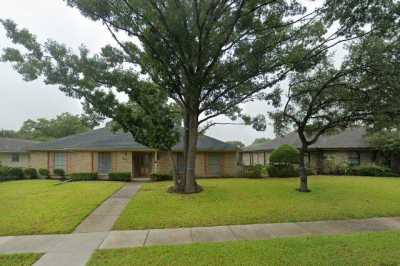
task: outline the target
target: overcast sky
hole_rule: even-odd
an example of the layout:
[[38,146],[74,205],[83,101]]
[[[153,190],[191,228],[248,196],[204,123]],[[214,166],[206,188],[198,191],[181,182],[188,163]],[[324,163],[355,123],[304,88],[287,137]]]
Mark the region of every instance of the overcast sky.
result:
[[[96,52],[104,45],[114,42],[102,25],[89,20],[80,15],[76,9],[69,8],[62,0],[1,0],[0,18],[4,19],[9,18],[15,21],[19,27],[27,28],[38,37],[39,41],[43,41],[49,38],[64,43],[70,47],[75,48],[84,43],[92,52]],[[54,86],[49,86],[40,81],[28,82],[23,81],[20,75],[14,71],[10,64],[0,62],[0,129],[18,129],[26,119],[53,118],[57,115],[66,112],[77,114],[82,112],[81,105],[78,100],[67,97]],[[255,138],[264,137],[273,137],[273,130],[271,125],[263,132],[258,132],[248,126],[216,126],[208,131],[208,135],[224,140],[239,140],[249,145]],[[264,102],[253,102],[245,105],[244,110],[248,113],[254,115],[261,113],[265,114],[268,108]],[[4,29],[0,26],[0,49],[9,46],[10,42],[6,39]]]

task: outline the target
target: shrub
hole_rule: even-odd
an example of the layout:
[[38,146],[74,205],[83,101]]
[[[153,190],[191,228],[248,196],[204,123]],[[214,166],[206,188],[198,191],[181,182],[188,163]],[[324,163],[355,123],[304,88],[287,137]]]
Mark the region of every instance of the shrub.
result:
[[3,177],[7,177],[9,174],[9,167],[5,166],[0,166],[0,178],[1,176]]
[[113,173],[109,173],[109,179],[113,181],[122,181],[127,182],[131,181],[131,173],[129,172],[115,172]]
[[273,164],[269,166],[268,166],[267,170],[270,177],[297,177],[299,176],[298,169],[291,164]]
[[299,162],[299,151],[294,147],[290,145],[286,144],[284,144],[279,147],[272,152],[269,160],[271,164],[279,163],[279,164],[283,163],[284,164],[298,164]]
[[390,168],[383,167],[377,166],[360,166],[356,167],[351,167],[349,170],[348,174],[354,175],[365,176],[370,176],[385,177],[383,176],[390,177],[397,176],[396,174],[392,172]]
[[24,172],[25,178],[30,179],[36,179],[38,178],[38,174],[36,169],[34,168],[28,168],[24,169]]
[[19,179],[23,179],[24,177],[24,172],[22,168],[18,167],[10,167],[8,170],[8,175],[9,179],[14,179],[18,180]]
[[42,168],[38,170],[40,176],[45,178],[49,178],[49,170],[47,169]]
[[152,181],[162,181],[173,180],[173,176],[172,175],[164,174],[152,174],[150,177]]
[[242,171],[242,177],[249,178],[262,178],[262,174],[265,166],[257,164],[259,165],[249,166],[243,166]]
[[96,180],[98,176],[98,174],[96,173],[89,172],[87,173],[74,173],[69,175],[69,176],[72,180],[73,181],[83,181]]
[[6,181],[10,179],[9,176],[9,169],[11,168],[4,166],[0,166],[0,182],[2,181]]
[[64,178],[65,176],[65,171],[62,169],[55,169],[54,168],[53,173],[55,176],[60,176],[58,177]]

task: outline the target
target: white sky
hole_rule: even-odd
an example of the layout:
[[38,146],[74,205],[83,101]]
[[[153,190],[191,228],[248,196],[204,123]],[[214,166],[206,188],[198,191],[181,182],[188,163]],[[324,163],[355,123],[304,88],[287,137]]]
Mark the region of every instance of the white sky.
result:
[[[27,28],[38,37],[40,42],[50,38],[65,44],[69,47],[76,48],[81,44],[85,44],[92,52],[96,52],[102,47],[110,43],[115,44],[109,34],[100,23],[96,23],[80,15],[78,10],[67,7],[64,1],[60,0],[1,0],[0,18],[5,19],[9,18],[15,21],[19,27]],[[0,129],[18,129],[26,119],[51,118],[64,112],[78,114],[82,112],[81,105],[78,100],[67,97],[54,86],[49,86],[40,81],[28,82],[23,81],[20,75],[13,70],[10,64],[0,62]],[[255,138],[264,137],[273,137],[272,124],[263,132],[258,132],[248,126],[216,126],[208,130],[207,134],[222,140],[239,140],[249,145]],[[256,115],[261,113],[266,114],[268,108],[265,102],[254,102],[244,105],[245,112],[252,115]],[[0,26],[0,51],[11,44],[5,36],[4,29]],[[315,6],[317,1],[303,0],[310,6]],[[226,121],[221,117],[218,121]]]

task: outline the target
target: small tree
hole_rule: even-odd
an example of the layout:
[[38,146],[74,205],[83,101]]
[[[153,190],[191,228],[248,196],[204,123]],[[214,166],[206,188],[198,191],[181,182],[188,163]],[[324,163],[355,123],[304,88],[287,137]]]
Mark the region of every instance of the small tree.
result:
[[308,147],[318,141],[319,137],[324,134],[334,133],[339,130],[362,123],[366,124],[374,122],[376,117],[386,117],[391,114],[398,113],[399,108],[394,106],[390,98],[396,95],[395,91],[390,89],[384,90],[371,86],[366,86],[361,76],[365,66],[354,66],[350,57],[348,62],[345,62],[339,70],[329,63],[327,59],[323,61],[314,69],[306,73],[297,73],[291,76],[287,98],[282,108],[270,113],[271,118],[273,119],[276,132],[281,135],[286,133],[293,128],[296,131],[301,142],[299,163],[300,185],[299,191],[304,192],[310,191],[307,182],[307,176],[304,157]]
[[272,164],[276,163],[281,164],[298,164],[299,162],[299,152],[296,148],[291,145],[287,144],[283,144],[276,149],[272,152],[269,159]]

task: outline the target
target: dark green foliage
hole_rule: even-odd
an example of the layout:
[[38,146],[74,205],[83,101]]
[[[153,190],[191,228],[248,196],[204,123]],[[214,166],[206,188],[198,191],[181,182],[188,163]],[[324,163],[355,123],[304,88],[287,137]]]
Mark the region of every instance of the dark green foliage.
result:
[[8,170],[8,177],[10,177],[12,179],[23,179],[25,177],[24,174],[23,168],[19,167],[9,167]]
[[0,137],[5,138],[20,138],[20,137],[17,131],[11,130],[1,129],[0,132]]
[[45,178],[49,178],[50,176],[49,170],[48,169],[40,168],[38,171],[40,176]]
[[227,141],[225,142],[233,145],[237,147],[237,148],[241,148],[245,147],[245,144],[240,141]]
[[262,175],[265,167],[263,165],[257,164],[258,165],[250,166],[243,166],[242,169],[242,177],[249,178],[262,178]]
[[388,177],[392,177],[399,176],[392,172],[390,168],[383,167],[379,166],[359,166],[357,167],[350,167],[347,173],[348,175],[365,176]]
[[34,168],[28,168],[24,169],[24,174],[25,178],[30,179],[37,179],[38,177],[38,173],[36,169]]
[[74,173],[69,175],[69,178],[73,180],[71,181],[85,181],[96,180],[99,174],[90,172],[86,173],[82,172],[83,173]]
[[55,117],[57,118],[51,119],[42,118],[35,120],[29,119],[24,122],[21,128],[17,131],[4,130],[0,130],[0,136],[6,137],[26,139],[39,140],[44,140],[42,141],[63,137],[88,131],[98,125],[97,120],[93,119],[87,115],[73,115],[69,113],[64,113]]
[[272,164],[267,167],[267,169],[269,177],[298,177],[299,175],[298,168],[297,168],[292,164]]
[[64,178],[65,176],[65,171],[62,169],[54,169],[53,172],[54,175],[59,177]]
[[253,141],[252,145],[257,144],[267,144],[271,142],[273,140],[269,138],[257,138]]
[[164,174],[152,174],[150,177],[152,181],[166,181],[173,180],[173,176],[172,175]]
[[0,166],[0,181],[15,180],[25,179],[24,171],[22,168],[18,167],[12,167],[4,166]]
[[4,166],[0,166],[0,182],[3,181],[7,181],[8,179],[8,177],[9,167]]
[[271,164],[276,164],[274,163],[283,164],[298,164],[299,162],[299,153],[298,149],[292,146],[287,144],[283,144],[276,149],[271,153],[270,159],[269,159]]
[[117,181],[130,182],[131,180],[131,173],[129,172],[113,172],[108,174],[110,180],[113,181]]

